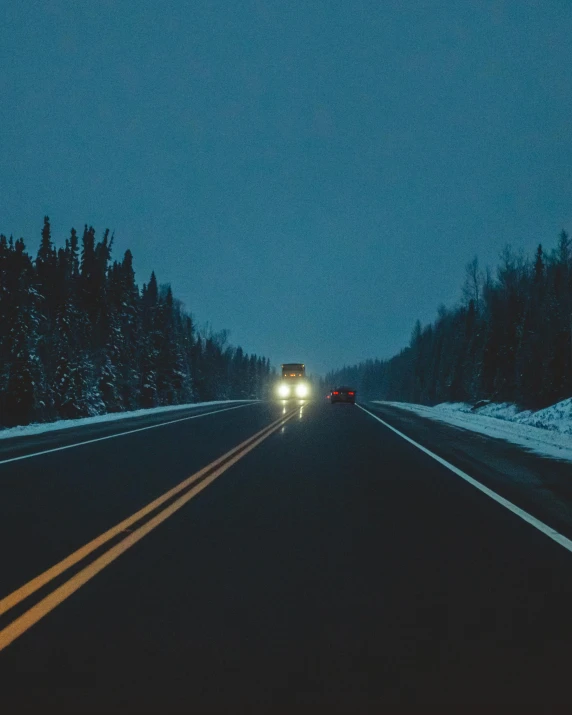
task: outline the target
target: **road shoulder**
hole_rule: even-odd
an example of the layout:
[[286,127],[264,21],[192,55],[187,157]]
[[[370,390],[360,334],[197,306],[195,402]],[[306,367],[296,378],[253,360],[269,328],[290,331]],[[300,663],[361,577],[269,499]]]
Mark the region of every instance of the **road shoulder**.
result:
[[372,402],[364,405],[386,422],[505,498],[568,537],[572,539],[572,464],[532,453],[517,445],[462,428],[420,416],[408,410]]

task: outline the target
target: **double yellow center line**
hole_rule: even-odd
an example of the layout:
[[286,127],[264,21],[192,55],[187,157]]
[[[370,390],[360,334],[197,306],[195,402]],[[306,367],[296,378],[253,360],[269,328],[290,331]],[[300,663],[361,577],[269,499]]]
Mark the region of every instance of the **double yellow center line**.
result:
[[6,647],[141,539],[182,507],[233,465],[296,415],[299,408],[295,408],[252,436],[118,524],[94,539],[4,598],[0,600],[0,617],[58,577],[122,534],[127,534],[123,538],[15,619],[0,631],[0,652]]

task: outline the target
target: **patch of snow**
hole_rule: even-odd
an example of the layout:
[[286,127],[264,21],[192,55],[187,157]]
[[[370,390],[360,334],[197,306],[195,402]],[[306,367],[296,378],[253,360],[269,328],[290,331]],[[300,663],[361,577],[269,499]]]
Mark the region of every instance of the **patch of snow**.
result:
[[536,411],[520,410],[513,403],[489,403],[478,408],[466,403],[442,403],[432,407],[409,403],[382,401],[372,401],[376,403],[405,409],[427,418],[433,419],[495,438],[503,439],[541,455],[572,462],[572,397],[544,409]]
[[219,400],[212,401],[143,409],[116,413],[110,413],[89,417],[66,420],[60,420],[48,423],[36,423],[24,426],[17,426],[12,428],[0,429],[0,439],[3,439],[34,435],[52,431],[79,427],[104,422],[112,422],[124,419],[143,416],[150,414],[157,414],[171,412],[180,410],[228,404],[253,403],[257,400]]

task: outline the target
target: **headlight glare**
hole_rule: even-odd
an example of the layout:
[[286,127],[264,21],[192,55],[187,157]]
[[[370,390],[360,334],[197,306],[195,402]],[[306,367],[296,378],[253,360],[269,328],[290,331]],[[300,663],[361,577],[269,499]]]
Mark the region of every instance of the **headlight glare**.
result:
[[303,398],[307,396],[309,391],[307,385],[303,384],[299,384],[296,388],[296,395],[301,398]]

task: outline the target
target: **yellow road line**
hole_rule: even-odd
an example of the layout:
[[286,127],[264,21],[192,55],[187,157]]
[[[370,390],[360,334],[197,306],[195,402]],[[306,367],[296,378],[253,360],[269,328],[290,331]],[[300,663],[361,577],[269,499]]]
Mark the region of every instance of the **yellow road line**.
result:
[[[7,596],[0,601],[0,615],[5,613],[46,584],[85,558],[94,551],[175,496],[212,470],[216,471],[193,489],[144,525],[130,534],[123,540],[39,603],[10,625],[0,632],[0,651],[15,638],[5,641],[5,634],[17,623],[32,616],[40,606],[58,593],[66,593],[65,589],[80,576],[124,544],[129,544],[110,559],[112,560],[169,516],[231,466],[279,428],[296,414],[296,408],[253,435],[226,453],[138,511],[80,548],[64,559]],[[53,604],[47,611],[32,621],[34,623],[67,596],[63,596],[58,602]],[[111,561],[108,561],[87,578],[90,578]],[[82,581],[70,593],[76,590],[86,581]],[[155,525],[145,530],[149,524]]]

